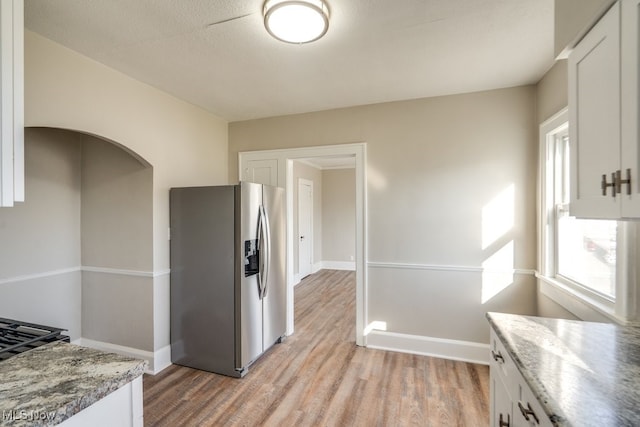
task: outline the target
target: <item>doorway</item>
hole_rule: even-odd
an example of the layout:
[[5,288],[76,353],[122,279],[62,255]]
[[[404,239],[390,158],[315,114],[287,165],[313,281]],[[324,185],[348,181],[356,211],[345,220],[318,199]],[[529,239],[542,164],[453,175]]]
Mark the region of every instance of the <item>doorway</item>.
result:
[[297,235],[298,243],[298,269],[299,279],[305,278],[312,272],[313,256],[313,243],[314,239],[313,232],[313,182],[305,179],[300,178],[298,181],[298,231]]
[[[366,303],[368,286],[366,263],[367,255],[366,246],[366,143],[348,144],[286,149],[245,152],[239,153],[239,180],[251,181],[253,173],[252,162],[259,161],[270,161],[273,168],[269,174],[261,174],[265,178],[269,176],[269,184],[278,186],[286,189],[287,209],[287,241],[292,242],[295,236],[292,217],[294,210],[293,194],[296,186],[293,176],[293,162],[300,159],[340,157],[353,157],[355,165],[356,195],[356,240],[355,257],[356,279],[356,344],[360,346],[366,346],[365,330],[367,323],[367,314]],[[294,331],[294,296],[293,287],[295,283],[293,245],[289,244],[287,248],[287,334],[291,335]],[[267,163],[260,163],[261,167]]]

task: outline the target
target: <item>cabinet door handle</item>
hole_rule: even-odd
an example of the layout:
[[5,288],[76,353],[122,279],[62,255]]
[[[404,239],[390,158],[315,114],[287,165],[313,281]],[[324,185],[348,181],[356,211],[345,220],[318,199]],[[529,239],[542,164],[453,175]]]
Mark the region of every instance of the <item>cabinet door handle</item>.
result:
[[622,185],[625,184],[627,185],[627,189],[626,194],[631,195],[632,194],[631,187],[631,170],[626,168],[626,179],[622,179],[622,173],[620,169],[615,172],[615,192],[619,194],[622,193]]
[[541,423],[540,422],[539,419],[531,407],[530,403],[527,402],[527,407],[525,408],[522,402],[518,400],[518,406],[522,414],[526,421],[530,420],[529,416],[532,416],[537,424]]
[[607,195],[607,189],[608,187],[612,187],[612,195],[615,199],[616,195],[616,185],[617,181],[615,172],[614,171],[611,175],[612,181],[611,183],[607,183],[607,175],[605,174],[602,175],[601,183],[602,195],[605,196]]
[[511,415],[507,414],[507,420],[505,421],[503,420],[503,416],[501,412],[499,415],[499,427],[510,427],[510,416]]
[[504,363],[504,358],[498,350],[497,354],[494,350],[491,350],[491,354],[493,359],[497,362]]

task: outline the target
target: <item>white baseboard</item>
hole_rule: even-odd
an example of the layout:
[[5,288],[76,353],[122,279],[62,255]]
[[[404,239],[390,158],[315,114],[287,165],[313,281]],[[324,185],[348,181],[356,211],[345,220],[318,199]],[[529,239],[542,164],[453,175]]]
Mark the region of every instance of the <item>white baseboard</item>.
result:
[[171,359],[170,346],[167,346],[155,352],[152,352],[124,346],[84,338],[80,338],[72,343],[103,351],[114,353],[133,358],[147,360],[148,367],[145,373],[154,375],[171,365]]
[[345,270],[354,271],[356,270],[356,266],[354,261],[331,261],[323,260],[312,265],[312,274],[324,269],[333,270]]
[[464,341],[453,340],[396,333],[383,331],[379,331],[373,330],[366,337],[366,347],[376,349],[429,356],[447,359],[489,365],[489,352],[490,346],[486,344]]
[[343,270],[354,271],[356,270],[356,266],[354,261],[322,261],[322,269],[337,270]]
[[172,346],[168,345],[154,352],[154,366],[153,364],[154,369],[153,373],[154,375],[160,372],[168,367],[172,364],[171,359],[171,347]]
[[[343,270],[354,271],[356,270],[356,266],[354,261],[320,261],[313,264],[311,268],[311,274],[314,274],[321,270],[325,269],[332,270]],[[303,277],[298,273],[294,273],[294,286],[298,285],[302,281]]]
[[314,274],[323,269],[324,261],[319,261],[321,262],[317,262],[312,265],[312,269],[311,274]]

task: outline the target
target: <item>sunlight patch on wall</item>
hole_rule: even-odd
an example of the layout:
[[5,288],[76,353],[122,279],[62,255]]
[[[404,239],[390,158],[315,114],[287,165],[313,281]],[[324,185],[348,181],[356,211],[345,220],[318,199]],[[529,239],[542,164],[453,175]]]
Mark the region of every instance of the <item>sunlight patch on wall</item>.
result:
[[387,329],[387,323],[384,321],[372,321],[364,330],[364,336],[366,336],[374,330],[382,331],[386,331]]
[[511,184],[486,205],[482,208],[482,249],[486,249],[512,229],[514,225],[515,207],[515,185]]
[[512,240],[483,262],[481,302],[483,305],[509,286],[514,283],[514,242]]

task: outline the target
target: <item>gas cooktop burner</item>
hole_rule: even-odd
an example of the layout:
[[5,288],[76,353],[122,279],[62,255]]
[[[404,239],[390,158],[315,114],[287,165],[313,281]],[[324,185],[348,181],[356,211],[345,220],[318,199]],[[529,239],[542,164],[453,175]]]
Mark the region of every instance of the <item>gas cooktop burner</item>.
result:
[[62,334],[64,329],[51,327],[4,318],[0,318],[0,361],[5,360],[15,355],[52,342],[61,341],[69,342],[70,340],[68,336]]

